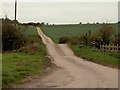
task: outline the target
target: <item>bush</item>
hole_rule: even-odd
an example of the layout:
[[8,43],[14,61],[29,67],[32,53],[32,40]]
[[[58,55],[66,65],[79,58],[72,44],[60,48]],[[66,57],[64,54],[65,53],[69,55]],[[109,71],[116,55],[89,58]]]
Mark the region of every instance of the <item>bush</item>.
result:
[[2,26],[2,47],[3,51],[11,51],[15,49],[19,49],[22,45],[23,46],[26,41],[26,40],[25,36],[20,33],[12,24],[5,24],[5,22]]
[[114,32],[112,31],[114,31],[111,25],[105,24],[104,24],[99,31],[99,35],[100,35],[103,43],[105,44],[109,44],[111,41],[112,35]]
[[20,52],[33,54],[36,52],[38,52],[39,48],[38,43],[34,43],[24,46],[18,50]]
[[67,43],[69,42],[69,38],[67,37],[61,37],[59,40],[59,42],[60,44]]
[[93,34],[89,37],[89,41],[92,42],[99,40],[100,40],[99,35],[95,34]]
[[70,43],[73,45],[80,44],[83,40],[83,38],[81,37],[75,36],[77,37],[73,37],[70,39]]

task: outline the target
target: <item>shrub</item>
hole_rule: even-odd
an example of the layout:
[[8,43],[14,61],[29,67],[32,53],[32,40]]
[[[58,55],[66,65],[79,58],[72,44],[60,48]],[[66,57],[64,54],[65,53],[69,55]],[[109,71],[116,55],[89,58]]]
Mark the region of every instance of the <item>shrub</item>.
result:
[[89,38],[89,41],[92,42],[96,41],[100,41],[100,38],[98,34],[96,33],[92,34]]
[[20,33],[12,24],[5,24],[5,22],[2,26],[2,47],[3,51],[11,51],[15,49],[19,49],[22,45],[23,46],[26,41],[26,40],[25,36]]
[[59,42],[60,44],[67,43],[69,42],[69,38],[67,37],[61,37],[59,40]]
[[109,24],[104,24],[99,31],[99,35],[100,35],[103,43],[105,44],[109,44],[111,40],[113,32],[113,30],[112,26],[108,25]]
[[115,44],[119,44],[120,46],[120,34],[116,35],[115,36]]
[[77,35],[76,37],[72,37],[70,40],[70,43],[73,45],[81,44],[84,40],[83,36],[78,37]]
[[25,45],[18,50],[20,52],[33,54],[37,52],[38,52],[39,48],[38,43],[30,43],[32,44],[27,45],[29,44]]

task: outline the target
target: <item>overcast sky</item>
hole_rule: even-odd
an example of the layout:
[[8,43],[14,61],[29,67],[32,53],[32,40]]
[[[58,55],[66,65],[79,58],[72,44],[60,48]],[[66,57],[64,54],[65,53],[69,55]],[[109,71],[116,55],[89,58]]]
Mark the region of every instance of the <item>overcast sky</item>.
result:
[[[118,4],[117,0],[109,0],[109,2],[106,0],[102,1],[104,2],[97,1],[99,2],[95,2],[94,0],[89,0],[85,2],[50,2],[42,2],[34,0],[30,0],[29,2],[26,0],[26,2],[18,2],[17,13],[17,19],[21,22],[43,22],[41,21],[46,22],[53,24],[53,23],[57,24],[70,23],[72,24],[73,23],[85,22],[83,23],[90,22],[117,22],[118,20]],[[2,0],[2,6],[0,5],[2,8],[2,10],[0,10],[0,17],[4,17],[6,14],[10,19],[14,19],[14,0],[12,0],[9,2],[8,2],[4,0],[4,3]]]

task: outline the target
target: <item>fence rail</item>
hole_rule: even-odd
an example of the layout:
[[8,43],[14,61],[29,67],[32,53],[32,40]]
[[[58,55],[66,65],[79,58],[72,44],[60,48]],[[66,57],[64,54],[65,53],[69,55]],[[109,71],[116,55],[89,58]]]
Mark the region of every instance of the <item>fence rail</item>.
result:
[[118,45],[100,45],[100,47],[101,51],[105,52],[106,51],[111,51],[118,52],[120,50],[120,46]]

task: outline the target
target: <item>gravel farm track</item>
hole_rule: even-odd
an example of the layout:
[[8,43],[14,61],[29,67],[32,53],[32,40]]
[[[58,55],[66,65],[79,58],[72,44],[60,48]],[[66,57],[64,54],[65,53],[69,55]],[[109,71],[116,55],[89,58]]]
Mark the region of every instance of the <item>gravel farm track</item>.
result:
[[118,69],[108,67],[104,66],[91,62],[88,61],[78,57],[74,55],[71,49],[65,44],[56,44],[48,37],[43,33],[39,27],[37,27],[38,34],[41,36],[43,42],[46,46],[49,57],[52,61],[57,67],[56,67],[48,73],[47,74],[42,76],[38,76],[28,82],[24,84],[19,86],[19,87],[28,88],[118,88]]

